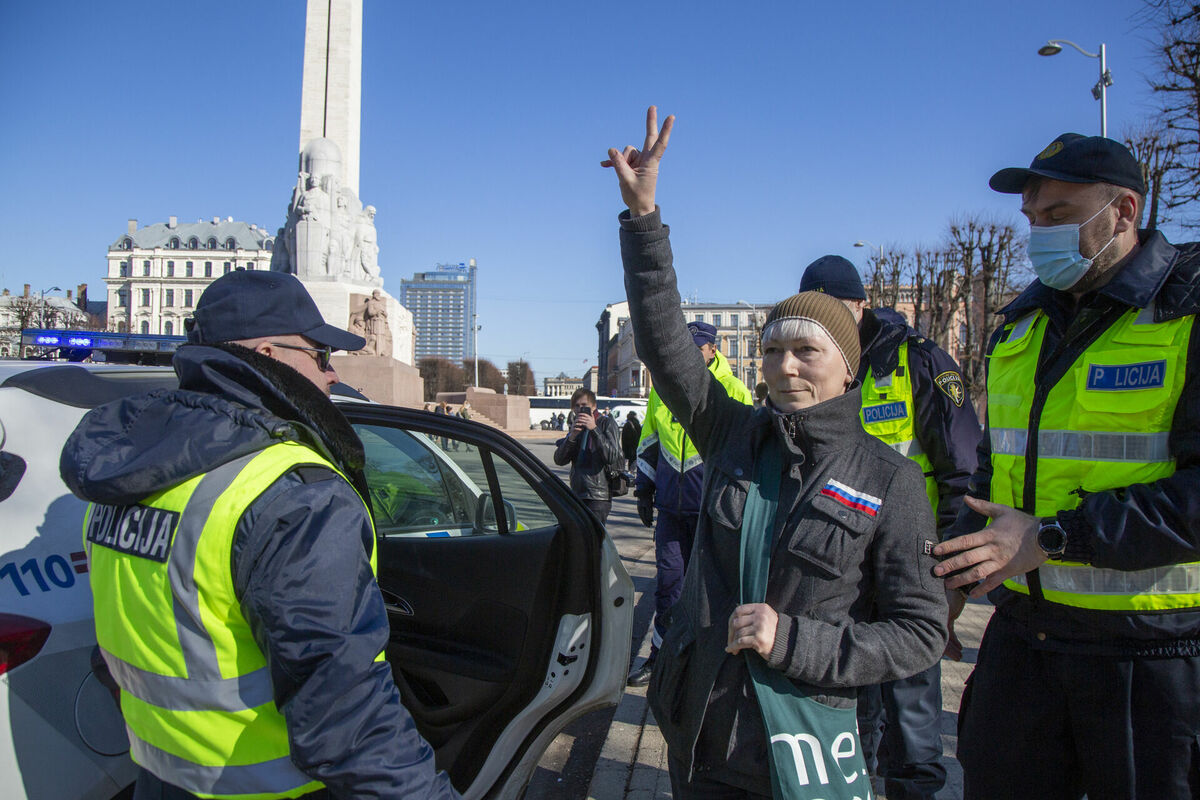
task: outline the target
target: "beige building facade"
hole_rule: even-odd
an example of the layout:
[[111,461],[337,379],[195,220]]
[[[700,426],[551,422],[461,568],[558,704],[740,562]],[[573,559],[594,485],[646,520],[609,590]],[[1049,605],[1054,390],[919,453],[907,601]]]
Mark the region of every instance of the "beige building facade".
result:
[[[758,347],[758,335],[771,305],[756,306],[748,303],[702,303],[685,300],[680,305],[686,322],[703,322],[717,327],[717,346],[729,361],[734,374],[752,391],[761,378],[761,353]],[[611,338],[602,350],[602,361],[606,366],[604,383],[607,393],[619,397],[648,397],[652,384],[649,374],[636,351],[633,327],[629,319],[627,303],[607,306],[597,327],[613,331]]]
[[268,271],[275,237],[259,226],[235,221],[230,217],[180,224],[175,216],[167,221],[139,228],[136,220],[130,219],[126,232],[108,247],[106,276],[109,332],[184,336],[184,320],[191,315],[202,292],[216,278],[237,268]]

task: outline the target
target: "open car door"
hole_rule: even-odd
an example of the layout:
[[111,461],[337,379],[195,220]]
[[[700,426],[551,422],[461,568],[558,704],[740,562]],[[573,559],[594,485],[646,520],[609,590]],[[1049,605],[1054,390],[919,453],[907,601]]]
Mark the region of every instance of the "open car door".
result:
[[389,614],[392,635],[386,652],[404,703],[457,789],[467,798],[518,798],[546,748],[567,723],[590,711],[617,703],[623,691],[631,640],[633,587],[615,548],[598,521],[550,470],[505,433],[455,417],[359,403],[344,403],[340,406],[362,439],[378,539],[378,580]]

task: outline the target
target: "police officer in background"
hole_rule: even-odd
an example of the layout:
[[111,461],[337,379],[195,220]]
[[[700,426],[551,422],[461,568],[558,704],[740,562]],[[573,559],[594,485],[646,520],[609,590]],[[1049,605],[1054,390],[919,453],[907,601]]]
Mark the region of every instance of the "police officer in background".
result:
[[961,702],[958,755],[964,770],[966,799],[1010,797],[1173,800],[1200,796],[1200,328],[1200,244],[1171,245],[1158,231],[1138,231],[1145,198],[1142,170],[1131,152],[1111,139],[1064,133],[1023,168],[1002,169],[989,180],[993,190],[1022,196],[1022,211],[1031,223],[1028,253],[1038,279],[1001,312],[1005,321],[989,341],[987,428],[963,516],[935,552],[948,558],[935,569],[949,588],[970,588],[973,597],[988,593],[996,607]]
[[332,350],[359,350],[364,339],[325,323],[303,285],[290,274],[238,270],[218,278],[203,292],[174,361],[180,389],[128,397],[96,408],[85,416],[64,446],[60,466],[64,483],[89,505],[85,529],[98,644],[119,690],[133,760],[141,767],[134,799],[408,797],[441,800],[459,798],[402,703],[384,654],[390,627],[375,576],[375,534],[368,507],[362,444],[350,424],[328,397],[337,377],[329,362]]
[[[935,513],[939,534],[955,522],[976,458],[981,429],[958,365],[946,352],[912,328],[893,309],[866,309],[867,297],[857,268],[842,256],[826,255],[811,263],[805,270],[798,290],[824,292],[842,300],[858,321],[862,354],[857,377],[861,383],[862,405],[860,417],[866,430],[920,465],[925,475],[927,496]],[[867,763],[884,778],[885,795],[891,800],[931,799],[945,783],[946,769],[941,763],[941,663],[935,665],[910,677],[861,690],[859,702],[859,728]]]
[[[638,446],[635,494],[639,516],[646,527],[655,526],[656,574],[655,603],[651,651],[647,659],[628,675],[627,685],[646,686],[650,681],[659,647],[666,632],[669,611],[679,599],[699,516],[704,473],[702,459],[681,425],[652,388]],[[753,406],[751,392],[733,372],[727,359],[716,347],[717,327],[695,320],[687,324],[688,331],[713,375],[732,399]]]

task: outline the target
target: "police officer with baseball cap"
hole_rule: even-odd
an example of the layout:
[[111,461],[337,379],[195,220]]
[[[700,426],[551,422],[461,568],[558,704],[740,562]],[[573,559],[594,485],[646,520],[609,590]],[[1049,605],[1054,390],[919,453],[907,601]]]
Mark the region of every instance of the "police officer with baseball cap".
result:
[[220,277],[203,292],[174,361],[180,389],[124,398],[88,412],[63,448],[60,467],[64,482],[89,504],[85,527],[98,645],[119,689],[133,760],[141,767],[135,798],[458,797],[402,704],[383,652],[389,637],[389,623],[375,578],[376,552],[361,441],[327,395],[337,379],[329,360],[332,351],[361,349],[364,339],[326,323],[302,284],[289,273],[238,271]]
[[[857,319],[862,356],[857,375],[862,394],[861,419],[864,429],[916,462],[924,472],[928,497],[941,532],[957,518],[975,461],[981,429],[957,362],[941,348],[908,325],[902,316],[892,309],[868,309],[866,293],[856,266],[842,256],[825,255],[811,263],[804,271],[798,291],[820,291],[842,300]],[[916,675],[859,690],[859,729],[867,764],[883,778],[886,797],[898,800],[932,799],[945,783],[947,770],[941,763],[941,671],[939,662]],[[931,547],[936,538],[930,530]]]
[[995,191],[1020,195],[1030,226],[1028,254],[1038,279],[1000,312],[1004,321],[989,339],[986,429],[964,511],[936,552],[947,587],[989,597],[996,606],[961,703],[958,755],[964,770],[965,798],[1192,798],[1200,782],[1200,408],[1200,244],[1171,245],[1158,231],[1137,230],[1146,200],[1141,168],[1127,148],[1107,138],[1063,134],[1039,152],[1027,168],[1000,169],[989,181]]

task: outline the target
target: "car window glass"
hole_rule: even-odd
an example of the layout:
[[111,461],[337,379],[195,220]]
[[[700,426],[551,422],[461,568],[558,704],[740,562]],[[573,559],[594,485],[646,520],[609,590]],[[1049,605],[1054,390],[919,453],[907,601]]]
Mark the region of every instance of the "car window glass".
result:
[[[500,528],[481,448],[452,436],[419,433],[382,425],[355,424],[363,443],[366,459],[365,470],[378,532],[382,535],[395,535],[436,537],[499,534]],[[556,517],[518,470],[497,453],[489,454],[510,534],[557,525]]]
[[470,529],[474,513],[472,496],[461,477],[438,455],[440,448],[425,435],[392,427],[357,425],[356,429],[363,443],[366,460],[365,470],[378,532],[382,535],[441,532],[445,535],[456,535],[465,526]]

